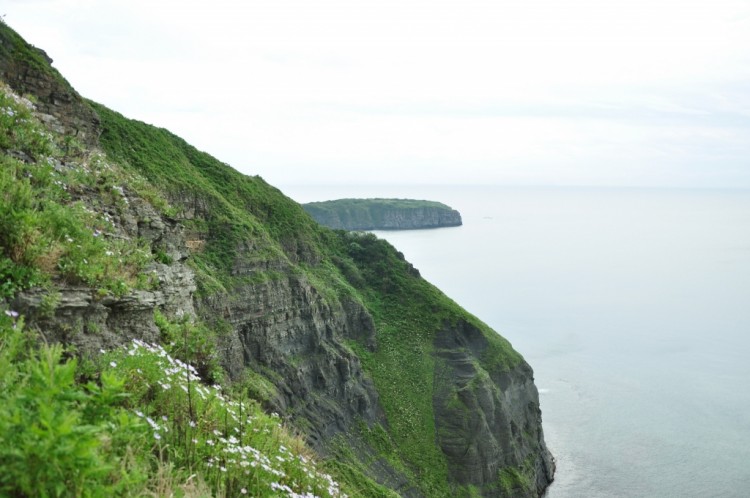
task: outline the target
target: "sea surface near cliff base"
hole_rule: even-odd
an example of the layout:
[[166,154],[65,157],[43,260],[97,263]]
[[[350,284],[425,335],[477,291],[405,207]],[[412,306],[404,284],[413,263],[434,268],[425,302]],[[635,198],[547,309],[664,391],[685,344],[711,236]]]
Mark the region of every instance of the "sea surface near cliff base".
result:
[[557,473],[546,497],[745,497],[750,486],[750,391],[746,386],[750,375],[750,305],[750,191],[743,190],[445,187],[282,187],[283,191],[300,202],[350,196],[420,198],[443,202],[462,212],[464,226],[422,231],[375,232],[395,245],[431,282],[511,341],[535,370],[547,443],[557,460]]

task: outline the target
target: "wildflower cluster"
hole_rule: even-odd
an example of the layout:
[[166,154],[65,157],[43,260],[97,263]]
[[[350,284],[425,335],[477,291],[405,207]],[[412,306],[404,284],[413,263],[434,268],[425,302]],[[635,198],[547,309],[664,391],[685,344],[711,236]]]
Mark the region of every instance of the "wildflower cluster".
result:
[[27,156],[34,158],[47,155],[52,151],[53,147],[52,135],[33,117],[35,106],[29,99],[16,95],[4,84],[0,84],[0,135],[0,149],[9,150],[15,150]]
[[132,395],[127,402],[134,414],[146,423],[152,435],[152,444],[167,454],[172,465],[184,467],[202,476],[217,494],[234,495],[307,497],[345,497],[337,482],[330,476],[317,470],[311,459],[288,448],[293,447],[302,448],[303,444],[286,433],[277,414],[267,415],[254,403],[248,400],[238,401],[228,398],[219,386],[204,384],[193,366],[170,355],[162,346],[150,344],[136,339],[125,347],[102,354],[102,363],[119,376],[129,379],[127,389]]

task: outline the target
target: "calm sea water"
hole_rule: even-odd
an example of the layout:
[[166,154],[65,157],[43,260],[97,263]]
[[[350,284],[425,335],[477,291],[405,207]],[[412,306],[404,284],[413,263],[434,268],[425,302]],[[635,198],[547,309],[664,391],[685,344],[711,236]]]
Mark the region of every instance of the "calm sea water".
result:
[[558,463],[556,478],[547,497],[744,497],[750,495],[750,225],[750,191],[452,187],[360,187],[288,188],[282,190],[300,202],[346,197],[408,197],[443,201],[462,212],[464,226],[424,231],[375,232],[402,251],[429,281],[511,341],[533,367],[540,394],[546,440]]

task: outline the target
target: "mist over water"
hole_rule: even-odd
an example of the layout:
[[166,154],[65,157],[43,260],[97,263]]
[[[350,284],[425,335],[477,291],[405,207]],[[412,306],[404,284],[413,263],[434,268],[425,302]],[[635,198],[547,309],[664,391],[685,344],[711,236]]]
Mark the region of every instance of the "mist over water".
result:
[[457,187],[406,188],[334,187],[283,190],[300,202],[347,197],[408,197],[441,201],[462,212],[463,227],[419,231],[375,232],[403,252],[428,280],[511,341],[533,367],[540,396],[546,440],[558,463],[556,479],[547,497],[745,497],[750,489],[750,246],[750,191]]

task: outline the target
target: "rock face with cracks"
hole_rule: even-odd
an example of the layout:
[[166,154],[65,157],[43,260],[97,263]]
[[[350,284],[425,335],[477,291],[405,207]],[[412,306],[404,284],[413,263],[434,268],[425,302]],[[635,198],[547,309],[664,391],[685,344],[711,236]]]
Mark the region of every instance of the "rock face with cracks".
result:
[[[439,365],[435,372],[437,389],[434,398],[434,405],[439,444],[449,461],[450,472],[455,481],[479,487],[485,496],[496,496],[504,492],[517,496],[537,496],[542,494],[553,478],[554,462],[544,443],[541,427],[541,415],[537,391],[533,383],[533,372],[525,361],[508,371],[496,372],[486,370],[477,360],[485,355],[488,344],[481,332],[467,322],[446,328],[434,337]],[[496,480],[504,468],[514,468],[523,477],[516,488],[503,490]]]
[[[381,399],[388,386],[375,383],[362,358],[378,351],[382,325],[366,303],[379,300],[392,282],[383,284],[383,289],[363,287],[370,301],[358,298],[354,289],[331,297],[328,283],[314,279],[305,269],[326,264],[326,257],[301,235],[288,235],[279,243],[266,236],[245,240],[231,251],[231,290],[198,293],[196,268],[189,261],[214,242],[215,232],[205,226],[211,222],[212,202],[199,190],[165,193],[178,213],[168,216],[126,186],[122,190],[127,202],[108,213],[114,228],[107,236],[142,241],[156,254],[163,254],[146,268],[156,284],[149,290],[138,290],[121,297],[99,294],[96,289],[56,283],[52,289],[30,289],[16,295],[10,305],[26,315],[28,325],[43,331],[47,340],[74,345],[81,354],[114,347],[136,337],[153,343],[159,339],[154,312],[190,320],[221,320],[227,327],[215,346],[230,381],[240,381],[249,369],[275,386],[267,405],[297,427],[320,454],[340,458],[342,443],[373,478],[405,496],[430,496],[419,480],[419,469],[410,460],[397,461],[400,449],[386,456],[377,444],[362,434],[378,426],[388,434],[390,420]],[[437,495],[541,496],[553,477],[554,463],[544,443],[538,396],[531,369],[522,359],[510,368],[497,367],[488,359],[492,349],[487,334],[463,319],[434,331],[425,348],[435,365],[431,397],[435,431],[434,438],[448,475]],[[96,112],[50,67],[47,55],[29,46],[5,26],[0,26],[0,75],[12,88],[35,97],[39,116],[54,131],[78,137],[87,146],[94,147],[104,124]],[[331,275],[344,275],[355,288],[366,279],[354,263],[334,258]],[[78,200],[94,210],[104,209],[95,190],[78,192]],[[390,219],[395,225],[381,228],[413,228],[414,216],[395,214]],[[53,311],[43,304],[49,292],[57,294]],[[322,232],[321,240],[334,240],[329,232]],[[417,271],[402,278],[420,279]],[[424,214],[420,222],[423,226],[432,215]],[[364,250],[354,242],[354,250]]]
[[95,145],[101,128],[99,117],[57,71],[51,68],[52,59],[41,49],[29,45],[17,34],[8,28],[0,30],[0,77],[9,85],[20,94],[29,94],[36,97],[38,109],[43,113],[42,118],[51,129],[76,137],[85,144]]
[[346,340],[360,337],[370,342],[374,341],[375,329],[371,318],[359,303],[348,302],[329,305],[319,294],[313,285],[302,276],[284,275],[276,279],[242,287],[220,302],[205,302],[204,306],[216,309],[232,326],[233,332],[227,340],[225,366],[232,375],[239,377],[248,366],[260,372],[273,371],[279,395],[272,402],[274,408],[281,413],[292,414],[308,427],[308,438],[318,449],[323,449],[326,441],[334,435],[347,432],[358,419],[369,424],[382,420],[382,412],[379,408],[377,391],[363,370],[359,359],[345,344]]

